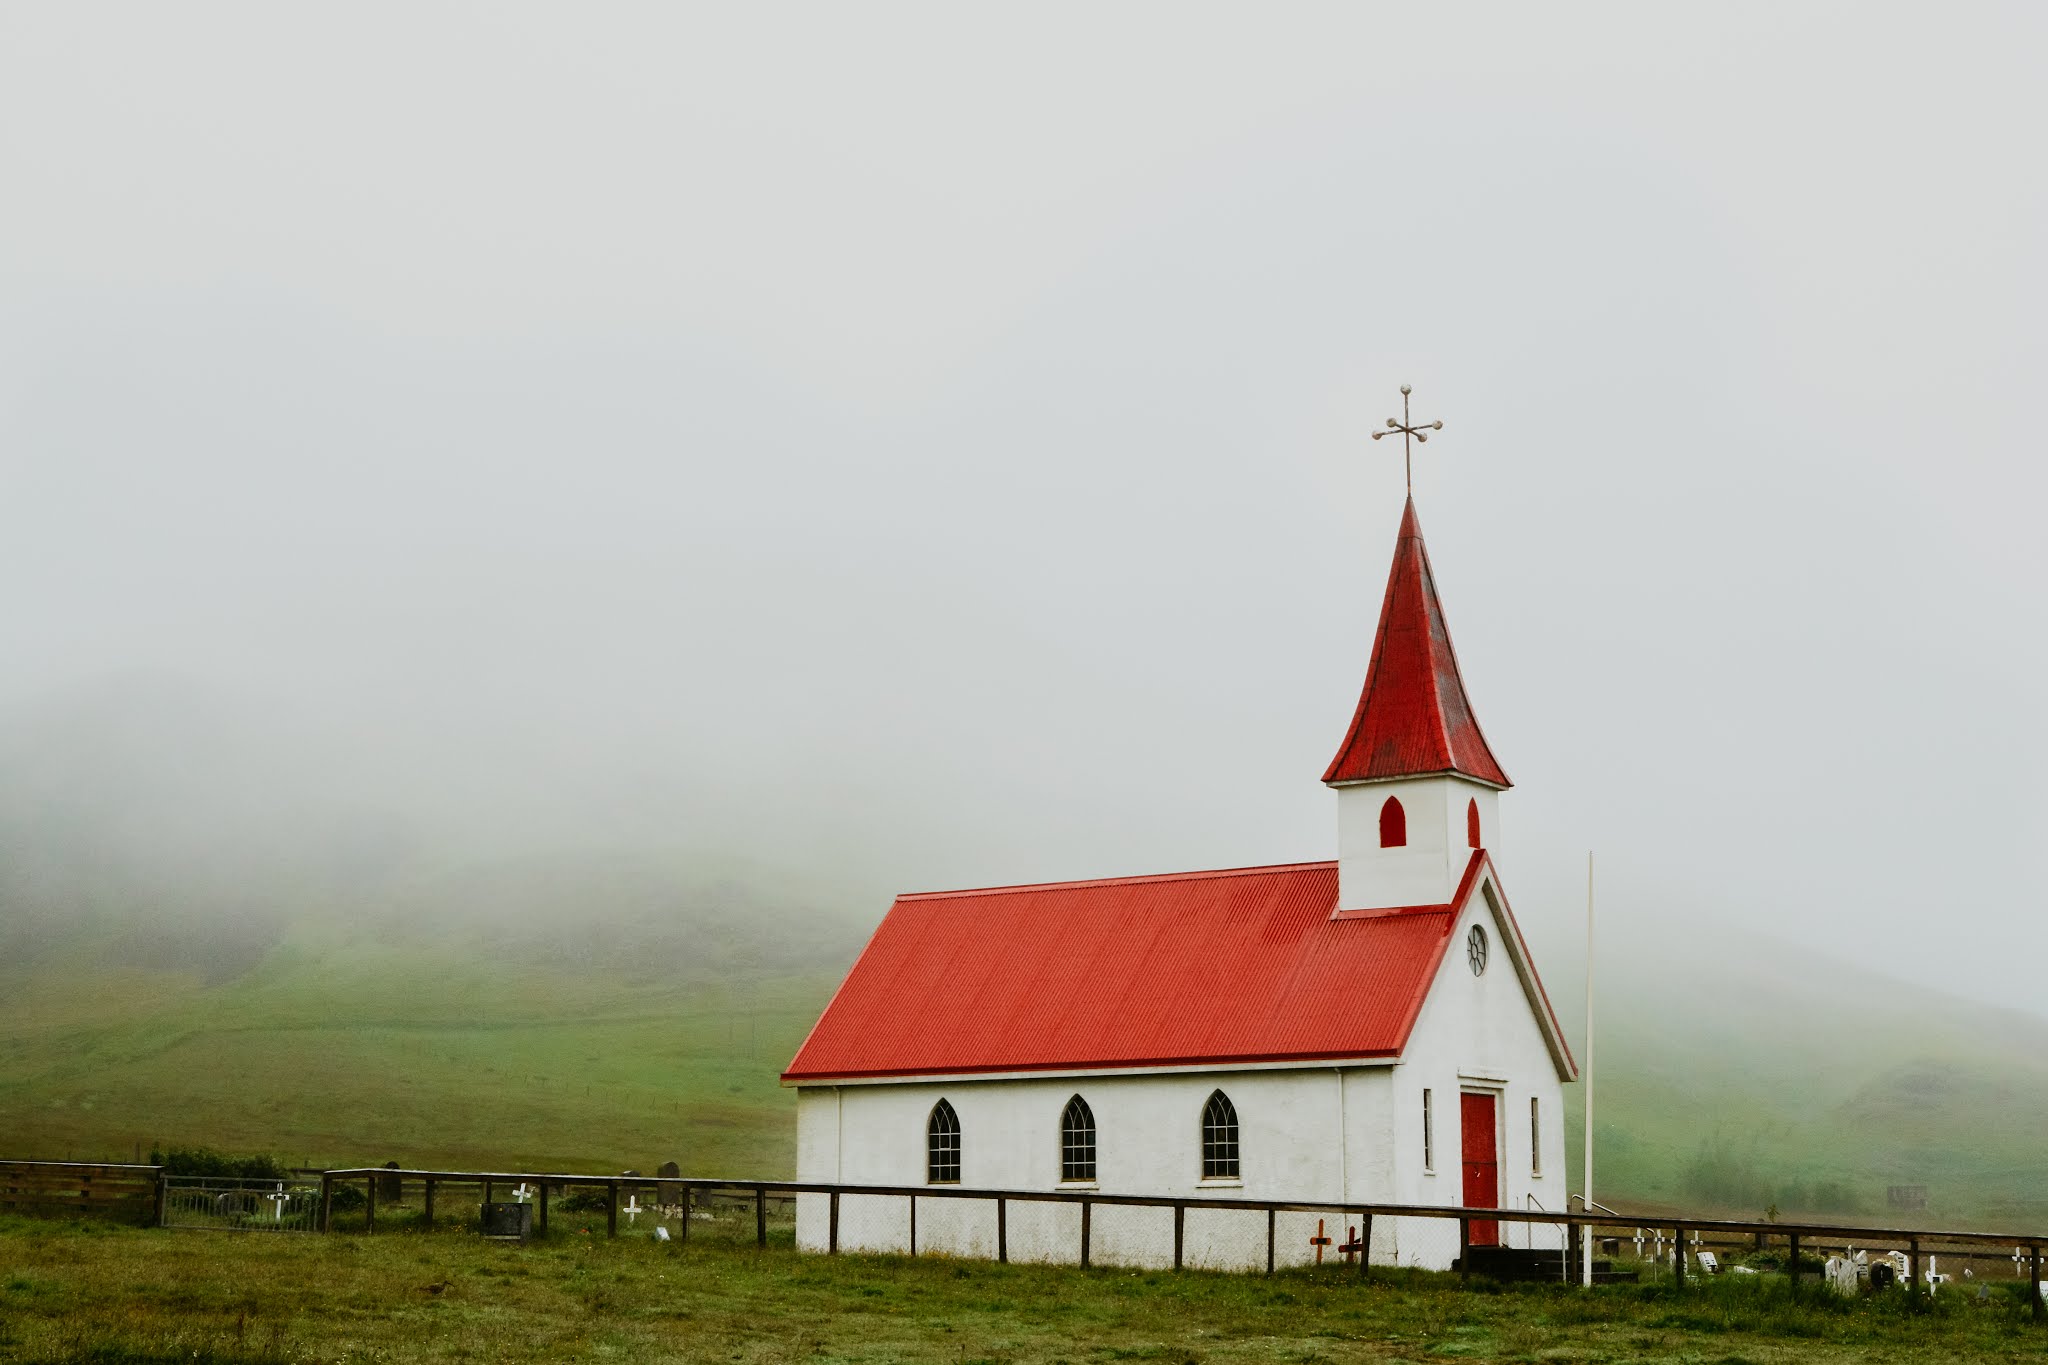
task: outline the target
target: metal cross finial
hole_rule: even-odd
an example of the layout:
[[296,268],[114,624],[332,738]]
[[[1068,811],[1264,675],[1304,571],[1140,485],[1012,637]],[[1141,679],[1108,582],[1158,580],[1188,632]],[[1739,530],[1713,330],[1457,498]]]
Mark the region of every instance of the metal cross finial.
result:
[[1443,429],[1442,420],[1415,424],[1409,416],[1409,397],[1412,387],[1404,383],[1400,388],[1403,399],[1403,413],[1401,419],[1387,418],[1387,430],[1377,430],[1370,433],[1373,440],[1398,432],[1404,435],[1404,471],[1408,490],[1412,495],[1412,442],[1426,442],[1430,431]]

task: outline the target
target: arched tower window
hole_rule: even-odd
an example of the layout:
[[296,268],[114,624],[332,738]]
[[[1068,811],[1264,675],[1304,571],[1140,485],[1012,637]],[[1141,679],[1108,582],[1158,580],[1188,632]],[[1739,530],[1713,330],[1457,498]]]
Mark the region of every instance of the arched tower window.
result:
[[932,1109],[927,1124],[927,1183],[959,1183],[961,1176],[961,1131],[956,1111],[943,1097]]
[[1096,1180],[1096,1130],[1092,1112],[1086,1102],[1077,1094],[1069,1100],[1061,1116],[1061,1181],[1066,1182],[1089,1182]]
[[1380,843],[1381,848],[1404,847],[1407,842],[1405,811],[1397,797],[1389,796],[1382,806],[1379,817]]
[[1476,798],[1468,799],[1467,822],[1468,844],[1473,850],[1482,847],[1480,815],[1476,803]]
[[1232,1102],[1219,1090],[1212,1093],[1205,1105],[1202,1117],[1202,1179],[1238,1179],[1240,1174],[1238,1118]]

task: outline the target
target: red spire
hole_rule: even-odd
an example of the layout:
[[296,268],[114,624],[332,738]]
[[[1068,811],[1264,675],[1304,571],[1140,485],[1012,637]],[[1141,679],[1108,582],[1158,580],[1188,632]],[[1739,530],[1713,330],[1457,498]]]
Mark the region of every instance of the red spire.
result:
[[1332,784],[1454,773],[1503,789],[1511,784],[1490,751],[1465,692],[1411,497],[1405,508],[1364,690],[1347,734],[1322,781]]

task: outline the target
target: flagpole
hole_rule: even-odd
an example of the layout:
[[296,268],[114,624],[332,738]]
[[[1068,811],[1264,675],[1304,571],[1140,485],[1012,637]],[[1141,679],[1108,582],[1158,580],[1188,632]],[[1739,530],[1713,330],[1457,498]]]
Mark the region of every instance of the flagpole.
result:
[[[1593,1066],[1594,1044],[1594,855],[1589,849],[1587,867],[1587,940],[1585,970],[1586,987],[1583,1082],[1584,1088],[1583,1176],[1582,1193],[1583,1212],[1590,1215],[1593,1206],[1594,1132]],[[1581,1241],[1584,1249],[1582,1284],[1589,1287],[1593,1281],[1594,1242],[1591,1223],[1587,1223]]]

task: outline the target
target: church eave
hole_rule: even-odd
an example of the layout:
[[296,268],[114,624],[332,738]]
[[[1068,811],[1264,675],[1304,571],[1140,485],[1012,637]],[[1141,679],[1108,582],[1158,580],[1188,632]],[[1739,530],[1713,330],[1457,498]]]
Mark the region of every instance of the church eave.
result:
[[1336,1050],[1332,1051],[1264,1056],[1225,1056],[1212,1058],[1050,1063],[1042,1065],[1004,1065],[984,1069],[955,1067],[923,1070],[879,1070],[862,1072],[800,1073],[786,1072],[779,1078],[783,1086],[941,1082],[956,1079],[964,1081],[1037,1080],[1099,1076],[1314,1069],[1321,1070],[1334,1066],[1382,1067],[1398,1063],[1402,1056],[1399,1050],[1378,1051]]
[[1457,778],[1494,791],[1505,791],[1512,787],[1512,782],[1504,780],[1495,781],[1452,766],[1430,770],[1410,772],[1392,775],[1325,779],[1325,785],[1335,789],[1394,783],[1442,777]]

